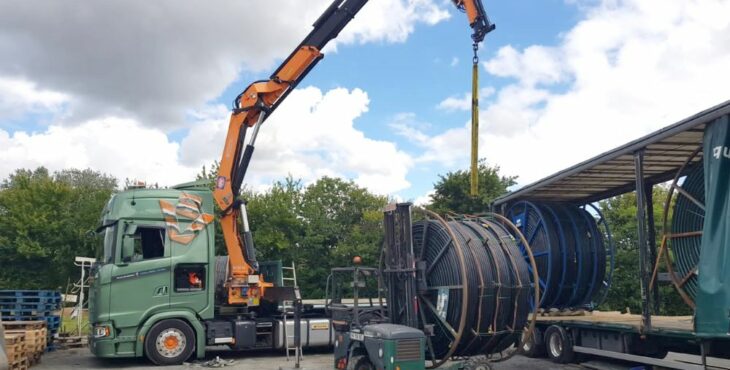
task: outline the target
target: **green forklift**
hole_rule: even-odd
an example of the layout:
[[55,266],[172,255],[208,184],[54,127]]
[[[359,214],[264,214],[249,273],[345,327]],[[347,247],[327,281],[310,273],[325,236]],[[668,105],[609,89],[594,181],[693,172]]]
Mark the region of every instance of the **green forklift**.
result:
[[[450,348],[456,348],[462,336],[447,323],[444,297],[434,297],[435,306],[423,300],[423,294],[434,289],[427,286],[426,277],[427,268],[414,250],[411,223],[411,203],[402,203],[386,206],[384,219],[385,241],[382,248],[379,268],[361,266],[361,257],[354,257],[352,267],[333,268],[326,284],[326,310],[330,318],[335,333],[334,348],[334,368],[341,370],[417,370],[440,367],[455,370],[488,370],[493,360],[487,356],[507,348],[518,348],[523,334],[523,330],[484,333],[483,343],[492,343],[488,350],[473,350],[471,356],[454,355]],[[438,333],[446,327],[453,333],[451,340],[443,341],[444,336]],[[451,307],[465,305],[466,301],[461,302],[454,300]],[[474,343],[478,343],[478,335],[469,339]],[[443,315],[433,314],[443,309]]]

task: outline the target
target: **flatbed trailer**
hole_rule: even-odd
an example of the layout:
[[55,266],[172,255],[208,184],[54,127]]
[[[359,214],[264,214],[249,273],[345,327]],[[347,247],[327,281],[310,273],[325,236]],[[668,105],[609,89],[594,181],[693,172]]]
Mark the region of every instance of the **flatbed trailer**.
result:
[[[702,149],[708,127],[715,124],[730,126],[730,100],[646,136],[592,158],[499,198],[492,205],[492,211],[506,215],[509,207],[519,202],[549,202],[583,206],[608,198],[635,191],[637,200],[637,248],[639,252],[639,274],[636,287],[641,290],[642,304],[641,311],[635,314],[581,310],[545,311],[539,316],[533,338],[523,349],[527,356],[546,355],[558,363],[567,363],[589,356],[606,357],[665,368],[680,369],[730,368],[728,365],[715,366],[730,358],[730,308],[722,295],[730,290],[725,278],[727,267],[704,272],[716,278],[713,288],[721,294],[720,299],[696,303],[694,316],[663,316],[659,311],[660,300],[655,266],[662,256],[657,256],[659,239],[655,233],[652,193],[653,186],[675,179],[685,170],[702,166],[703,154]],[[722,242],[714,244],[713,248],[725,252],[717,254],[724,266],[730,266],[730,245]],[[700,356],[699,364],[670,356],[665,357],[669,351]],[[723,206],[714,209],[724,217],[730,210]],[[707,361],[712,357],[724,359],[720,361]],[[728,176],[725,171],[716,176]]]

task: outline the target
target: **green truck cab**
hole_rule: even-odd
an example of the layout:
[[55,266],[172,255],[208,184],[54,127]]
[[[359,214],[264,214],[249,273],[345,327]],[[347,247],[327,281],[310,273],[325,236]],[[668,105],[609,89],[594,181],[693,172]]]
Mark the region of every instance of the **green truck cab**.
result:
[[[89,319],[92,330],[89,342],[92,353],[99,357],[137,357],[146,354],[153,362],[161,364],[178,362],[187,359],[197,348],[196,355],[202,358],[206,347],[195,343],[206,343],[205,321],[214,319],[215,295],[215,251],[213,222],[194,228],[196,220],[189,217],[176,217],[176,224],[165,218],[160,201],[177,204],[186,196],[200,200],[197,210],[185,209],[198,214],[214,214],[212,194],[205,183],[189,183],[170,189],[132,189],[114,195],[103,210],[101,224],[98,232],[102,238],[98,264],[94,269],[90,292]],[[187,244],[175,241],[181,233],[193,237]]]
[[290,349],[295,345],[290,338],[300,330],[303,348],[330,347],[334,344],[334,333],[322,307],[307,307],[302,311],[300,320],[295,319],[290,307],[279,303],[299,301],[298,288],[283,285],[281,261],[262,262],[258,271],[275,286],[268,288],[259,305],[229,305],[225,286],[229,273],[229,257],[215,255],[214,199],[207,180],[174,186],[170,189],[129,189],[113,196],[103,210],[98,230],[99,250],[97,262],[92,269],[89,300],[89,322],[92,327],[88,345],[93,354],[101,358],[146,357],[157,365],[179,364],[192,357],[204,358],[207,345],[226,345],[235,350],[277,350]]

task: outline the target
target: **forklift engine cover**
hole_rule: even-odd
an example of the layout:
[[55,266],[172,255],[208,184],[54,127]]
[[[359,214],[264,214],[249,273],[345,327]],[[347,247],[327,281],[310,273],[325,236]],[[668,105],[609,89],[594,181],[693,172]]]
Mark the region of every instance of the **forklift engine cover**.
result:
[[391,324],[374,324],[363,327],[364,340],[363,342],[372,364],[378,369],[422,369],[424,365],[425,359],[424,346],[425,348],[425,338],[424,333],[420,330],[401,325]]

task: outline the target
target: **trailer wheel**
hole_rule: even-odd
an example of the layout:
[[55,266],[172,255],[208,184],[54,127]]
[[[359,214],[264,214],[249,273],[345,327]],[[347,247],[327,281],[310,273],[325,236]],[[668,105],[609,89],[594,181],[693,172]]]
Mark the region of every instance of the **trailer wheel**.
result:
[[158,322],[152,327],[146,336],[145,341],[145,356],[152,362],[157,365],[172,365],[181,364],[191,356],[196,346],[196,339],[195,334],[191,327],[183,321],[178,319],[171,319]]
[[375,368],[371,362],[368,356],[361,355],[352,356],[348,363],[347,370],[375,370]]
[[548,356],[554,362],[563,364],[573,362],[575,358],[572,341],[565,329],[562,326],[552,325],[545,331],[544,340]]
[[[537,328],[535,328],[532,335],[529,340],[525,341],[523,346],[521,350],[523,355],[532,358],[545,357],[545,346],[541,331]],[[524,331],[523,336],[527,335]]]

